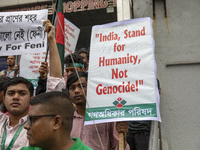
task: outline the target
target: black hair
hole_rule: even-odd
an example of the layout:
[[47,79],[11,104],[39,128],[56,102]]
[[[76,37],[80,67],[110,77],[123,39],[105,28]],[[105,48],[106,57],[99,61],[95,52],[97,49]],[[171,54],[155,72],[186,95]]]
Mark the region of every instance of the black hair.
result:
[[[0,76],[0,93],[2,90],[3,92],[6,84],[10,79],[10,77],[4,76]],[[2,102],[0,105],[0,111],[4,112],[8,111],[7,110],[4,103]]]
[[82,47],[84,48],[82,48],[78,50],[78,54],[83,53],[85,53],[87,57],[88,62],[89,60],[89,51],[85,49],[87,48]]
[[1,103],[0,106],[0,111],[4,113],[7,112],[7,109],[4,103]]
[[[67,85],[66,85],[68,89],[69,89],[69,88],[72,84],[78,80],[78,77],[76,72],[72,72],[74,73],[70,74],[67,80]],[[87,82],[88,76],[88,74],[86,72],[78,71],[78,74],[80,78],[82,77],[86,77],[85,78]]]
[[[73,63],[72,59],[73,58],[74,62],[75,63],[79,63],[83,64],[85,69],[86,69],[86,64],[83,60],[82,56],[76,53],[73,53],[71,54],[68,54],[65,58],[64,62],[65,64],[69,63]],[[71,55],[72,55],[72,57],[71,59]]]
[[44,106],[44,109],[43,108],[42,111],[44,110],[45,111],[45,113],[53,114],[61,116],[63,120],[63,124],[67,130],[71,131],[72,127],[74,111],[74,108],[72,103],[70,99],[67,94],[57,91],[52,91],[54,92],[42,93],[36,96],[31,100],[30,105],[32,106],[36,105],[40,105]]
[[5,84],[10,80],[10,77],[4,76],[0,76],[0,91],[3,91],[4,89]]
[[15,55],[10,55],[5,57],[7,58],[6,59],[10,56],[14,56],[14,60],[15,59]]
[[13,78],[12,78],[9,80],[8,81],[5,85],[4,90],[4,96],[5,96],[7,89],[9,86],[16,85],[21,83],[25,84],[28,89],[30,93],[30,97],[33,96],[34,88],[32,83],[26,79],[22,77],[15,77]]

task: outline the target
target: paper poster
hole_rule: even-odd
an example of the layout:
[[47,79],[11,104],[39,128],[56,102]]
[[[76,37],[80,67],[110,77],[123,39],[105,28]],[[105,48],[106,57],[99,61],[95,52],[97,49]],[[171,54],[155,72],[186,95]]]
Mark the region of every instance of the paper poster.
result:
[[44,31],[43,21],[47,20],[48,15],[48,11],[46,8],[45,10],[29,11],[4,12],[0,12],[0,55],[2,56],[15,55],[19,55],[27,53],[32,53],[45,52],[47,48],[47,36],[45,32]]
[[[41,62],[45,62],[46,52],[41,52],[43,53],[37,53],[23,54],[21,58],[20,69],[20,76],[21,76],[32,82],[32,83],[34,86],[34,88],[36,88],[38,84],[38,79],[40,75],[39,72],[39,68],[41,64]],[[47,61],[48,63],[49,61],[49,56],[48,54]]]
[[71,53],[74,53],[78,39],[80,31],[80,29],[78,28],[68,20],[65,17],[64,22],[65,38],[65,56]]
[[120,121],[141,120],[160,120],[159,103],[159,96],[156,78],[156,64],[154,54],[155,45],[154,44],[152,24],[152,20],[149,18],[142,18],[140,19],[135,19],[123,21],[102,25],[94,26],[92,29],[91,40],[90,61],[89,59],[90,65],[88,77],[87,98],[89,106],[86,107],[85,124],[93,124],[93,118],[96,123]]

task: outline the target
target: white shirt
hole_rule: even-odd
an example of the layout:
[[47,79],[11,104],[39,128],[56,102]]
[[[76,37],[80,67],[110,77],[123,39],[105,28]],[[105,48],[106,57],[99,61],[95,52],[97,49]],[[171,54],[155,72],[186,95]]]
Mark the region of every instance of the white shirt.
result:
[[[1,138],[0,142],[0,146],[1,148],[1,144],[4,130],[4,125],[6,121],[6,128],[7,134],[4,150],[6,150],[12,139],[16,132],[22,124],[26,121],[27,121],[27,115],[23,117],[19,120],[19,123],[15,126],[14,127],[10,126],[8,125],[10,125],[10,121],[8,116],[7,115],[2,113],[1,111],[0,114],[0,140]],[[29,141],[28,141],[26,132],[28,132],[23,128],[20,133],[14,144],[12,148],[14,150],[20,150],[22,147],[27,146],[29,145]]]

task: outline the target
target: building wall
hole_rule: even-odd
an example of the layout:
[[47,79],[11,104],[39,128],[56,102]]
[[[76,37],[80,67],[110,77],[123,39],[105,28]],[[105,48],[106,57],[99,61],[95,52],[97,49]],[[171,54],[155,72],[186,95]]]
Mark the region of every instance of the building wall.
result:
[[161,101],[160,106],[162,123],[161,126],[162,146],[163,150],[200,150],[200,144],[199,140],[200,136],[200,121],[199,117],[200,107],[200,103],[199,99],[200,95],[199,88],[200,90],[200,58],[199,60],[200,52],[199,50],[200,46],[200,34],[199,36],[200,28],[199,26],[200,22],[200,0],[192,0],[188,1],[184,0],[166,0],[166,5],[164,5],[164,0],[154,0],[154,5],[152,4],[152,0],[134,0],[134,17],[136,18],[149,16],[153,18],[153,9],[155,14],[154,23],[155,54],[157,65],[157,76],[160,81],[161,87]]

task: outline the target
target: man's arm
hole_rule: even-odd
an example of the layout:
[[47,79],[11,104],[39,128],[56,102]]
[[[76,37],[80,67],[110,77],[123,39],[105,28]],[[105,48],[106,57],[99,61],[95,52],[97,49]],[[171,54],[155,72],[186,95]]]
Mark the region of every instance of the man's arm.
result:
[[43,25],[45,25],[45,30],[43,31],[47,32],[47,41],[49,46],[49,50],[50,64],[50,76],[57,78],[62,78],[62,72],[61,63],[57,47],[56,43],[55,34],[55,28],[51,23],[49,20],[47,20],[43,22]]
[[43,25],[45,25],[45,30],[43,31],[47,32],[47,39],[49,47],[50,53],[49,51],[50,63],[50,75],[47,80],[47,91],[45,92],[56,91],[62,91],[63,88],[65,88],[65,83],[63,78],[62,80],[62,72],[61,63],[57,47],[56,43],[55,34],[55,28],[51,23],[49,20],[47,20],[43,22]]

